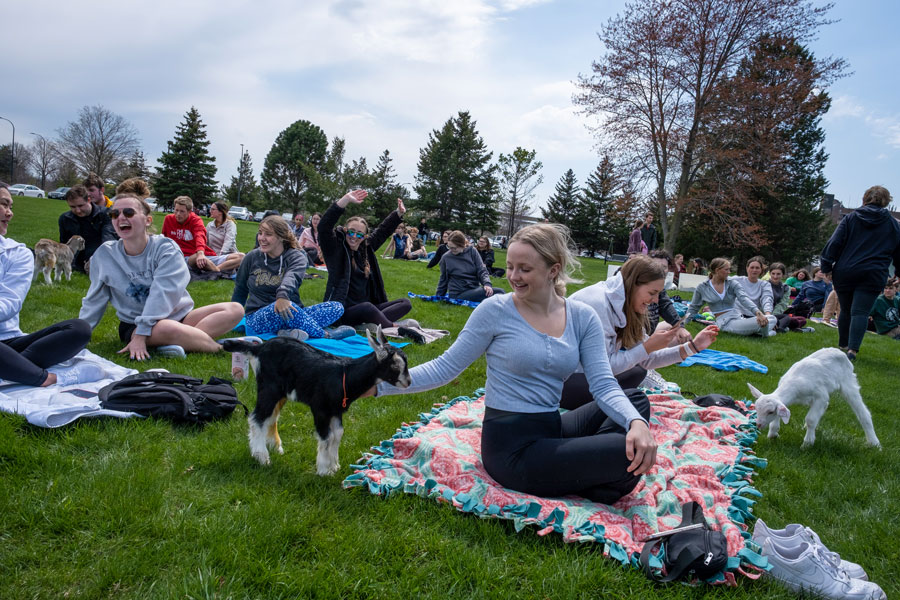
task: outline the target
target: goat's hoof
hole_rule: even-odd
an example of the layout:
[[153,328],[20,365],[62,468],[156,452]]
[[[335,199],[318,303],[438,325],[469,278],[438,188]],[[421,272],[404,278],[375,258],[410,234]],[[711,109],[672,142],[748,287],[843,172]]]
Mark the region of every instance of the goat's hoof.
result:
[[254,453],[253,456],[262,466],[268,466],[270,463],[270,459],[268,453]]
[[341,466],[337,464],[331,466],[319,468],[316,473],[320,476],[330,476],[336,474],[340,467]]
[[275,449],[275,450],[278,454],[282,455],[284,454],[284,450],[282,445],[279,444]]

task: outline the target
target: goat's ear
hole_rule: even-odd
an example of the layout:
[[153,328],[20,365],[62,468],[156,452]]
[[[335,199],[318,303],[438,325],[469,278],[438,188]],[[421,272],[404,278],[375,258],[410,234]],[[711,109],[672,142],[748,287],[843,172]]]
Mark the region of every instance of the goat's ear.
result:
[[752,396],[757,399],[761,397],[764,394],[761,392],[751,384],[748,381],[747,385],[750,391]]
[[791,415],[789,409],[783,404],[779,402],[777,406],[777,414],[781,419],[784,424],[788,423]]
[[376,339],[380,345],[385,346],[388,344],[386,337],[383,332],[381,325],[378,325],[376,331]]
[[[387,353],[385,349],[376,340],[371,331],[367,329],[366,331],[366,335],[368,343],[375,353],[377,360],[382,361],[386,357]],[[375,335],[383,337],[380,326],[379,326]]]

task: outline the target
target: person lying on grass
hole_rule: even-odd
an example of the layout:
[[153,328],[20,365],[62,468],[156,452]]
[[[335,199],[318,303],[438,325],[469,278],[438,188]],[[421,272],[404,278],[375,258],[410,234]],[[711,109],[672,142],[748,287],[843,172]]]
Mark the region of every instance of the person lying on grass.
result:
[[[584,288],[574,293],[570,300],[583,302],[594,309],[599,317],[605,340],[605,347],[612,372],[623,389],[637,388],[647,375],[647,370],[675,364],[710,346],[716,339],[719,327],[712,325],[707,327],[691,339],[688,332],[687,341],[673,347],[668,346],[683,331],[681,324],[666,330],[657,330],[649,337],[648,306],[657,300],[665,284],[666,268],[655,259],[642,255],[630,258],[613,277]],[[592,398],[588,380],[585,373],[574,373],[564,384],[561,406],[567,409],[574,409],[590,402]]]
[[[513,292],[490,296],[476,307],[454,344],[443,355],[410,370],[411,385],[403,390],[385,383],[377,385],[377,395],[424,392],[450,383],[483,354],[487,359],[486,406],[481,439],[482,462],[489,475],[501,485],[517,491],[548,497],[576,494],[596,502],[611,504],[630,492],[656,461],[656,444],[648,425],[650,405],[646,395],[635,388],[624,393],[612,375],[604,342],[602,325],[595,311],[583,303],[565,298],[565,286],[577,264],[564,226],[539,224],[522,228],[510,241],[507,257],[507,277]],[[582,363],[594,402],[561,415],[558,409],[564,382],[575,370]]]
[[[273,334],[286,330],[301,330],[307,335],[301,338],[314,338],[333,337],[325,328],[340,318],[345,310],[339,302],[325,302],[304,308],[299,296],[299,291],[307,266],[307,254],[299,248],[290,226],[281,216],[269,216],[261,222],[257,235],[259,246],[247,254],[237,272],[232,301],[244,306],[247,326],[257,334]],[[356,331],[351,328],[343,328],[343,335],[354,335]]]
[[93,381],[104,378],[105,374],[101,367],[91,364],[83,364],[66,369],[48,370],[52,366],[69,359],[85,348],[91,337],[91,328],[85,321],[78,319],[64,321],[30,334],[24,334],[19,327],[19,315],[32,282],[35,257],[25,245],[5,237],[13,214],[12,208],[13,200],[6,183],[0,180],[0,377],[3,381],[43,387],[55,384],[68,385]]
[[185,352],[218,352],[222,347],[214,340],[232,329],[243,318],[243,306],[233,302],[218,303],[195,309],[187,288],[191,276],[180,248],[174,241],[161,235],[151,235],[152,218],[150,206],[136,195],[119,194],[110,210],[110,215],[119,240],[105,243],[98,249],[91,261],[91,285],[82,303],[80,315],[93,329],[99,324],[109,302],[115,307],[119,321],[119,338],[127,345],[118,352],[127,353],[131,359],[142,360],[149,357],[148,347],[155,347],[164,355],[184,356]]

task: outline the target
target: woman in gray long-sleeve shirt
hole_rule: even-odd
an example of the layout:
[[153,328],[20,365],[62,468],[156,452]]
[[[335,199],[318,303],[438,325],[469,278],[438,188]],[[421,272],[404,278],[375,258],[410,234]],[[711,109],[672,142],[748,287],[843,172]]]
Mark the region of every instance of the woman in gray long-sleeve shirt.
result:
[[490,275],[474,247],[470,246],[464,234],[460,231],[453,231],[448,237],[447,246],[448,252],[444,254],[440,260],[440,266],[441,274],[437,288],[436,295],[441,296],[447,295],[451,297],[475,302],[479,302],[497,293],[506,293],[502,288],[494,288],[491,284]]
[[[598,502],[612,503],[630,492],[655,462],[656,445],[648,427],[649,401],[638,389],[623,393],[611,373],[599,318],[589,306],[563,297],[574,257],[567,247],[566,231],[557,225],[541,224],[523,228],[512,238],[507,255],[508,278],[514,293],[489,297],[476,308],[455,343],[442,356],[410,370],[411,385],[403,390],[382,382],[377,389],[379,395],[418,392],[448,384],[483,353],[487,358],[486,407],[481,440],[482,461],[487,471],[501,486],[546,497],[576,494]],[[558,410],[564,382],[582,363],[595,401],[561,415]]]
[[181,250],[174,241],[159,235],[150,235],[149,230],[152,224],[151,210],[147,202],[133,194],[119,194],[109,213],[120,240],[104,243],[91,258],[90,273],[91,285],[83,301],[80,316],[95,329],[110,302],[116,310],[119,321],[119,337],[126,345],[120,352],[129,354],[130,358],[140,360],[149,357],[147,347],[180,346],[180,356],[184,351],[203,352],[218,352],[222,347],[214,340],[233,328],[243,316],[243,306],[228,302],[196,308],[186,288],[190,278]]

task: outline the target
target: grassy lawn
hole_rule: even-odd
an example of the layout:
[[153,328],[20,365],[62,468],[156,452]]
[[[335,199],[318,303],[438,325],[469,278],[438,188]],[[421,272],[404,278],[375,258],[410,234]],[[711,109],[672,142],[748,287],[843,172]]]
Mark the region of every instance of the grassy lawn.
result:
[[[595,598],[788,598],[794,596],[773,583],[742,579],[738,588],[654,586],[640,574],[604,557],[596,545],[566,545],[555,534],[540,538],[530,529],[517,534],[509,522],[480,519],[429,500],[403,495],[382,499],[357,489],[346,491],[339,485],[361,454],[443,398],[467,394],[484,384],[485,364],[482,358],[445,388],[424,394],[361,400],[347,416],[338,476],[316,477],[312,421],[306,408],[293,404],[281,414],[281,432],[286,452],[265,469],[249,457],[246,422],[240,410],[229,420],[198,431],[150,420],[82,420],[58,430],[35,429],[19,417],[0,413],[0,598]],[[892,424],[898,417],[898,342],[868,334],[855,367],[884,450],[867,449],[861,429],[847,404],[836,398],[819,427],[815,449],[801,449],[805,409],[798,406],[776,442],[761,436],[756,449],[770,464],[755,476],[755,486],[764,494],[754,512],[776,528],[796,521],[814,528],[830,548],[861,564],[892,598],[898,595],[897,507],[900,479],[892,470],[898,463],[898,435]],[[714,348],[746,355],[770,367],[767,375],[745,372],[723,373],[704,367],[662,369],[662,375],[696,394],[716,392],[747,398],[747,380],[767,393],[791,364],[819,348],[837,345],[837,331],[818,325],[815,333],[782,335],[768,339],[721,335]],[[89,281],[78,273],[68,285],[34,284],[20,316],[25,332],[76,316]],[[32,245],[42,237],[57,238],[56,220],[67,205],[59,200],[16,198],[9,237]],[[434,291],[439,274],[420,263],[382,261],[390,298]],[[230,354],[148,360],[140,369],[158,367],[203,378],[230,373]],[[459,332],[471,310],[416,301],[411,315],[427,326]],[[95,332],[89,349],[122,365],[133,364],[120,356],[114,311],[110,309]],[[197,282],[189,288],[197,306],[230,299],[231,281]],[[424,347],[407,346],[411,365],[424,362],[448,349],[453,336]],[[305,304],[321,301],[325,280],[306,280],[300,292]],[[603,261],[583,258],[586,284],[606,277]],[[251,250],[257,224],[238,222],[238,248]],[[236,384],[241,399],[252,408],[255,396],[254,379]],[[504,253],[497,251],[497,265],[504,263]]]

